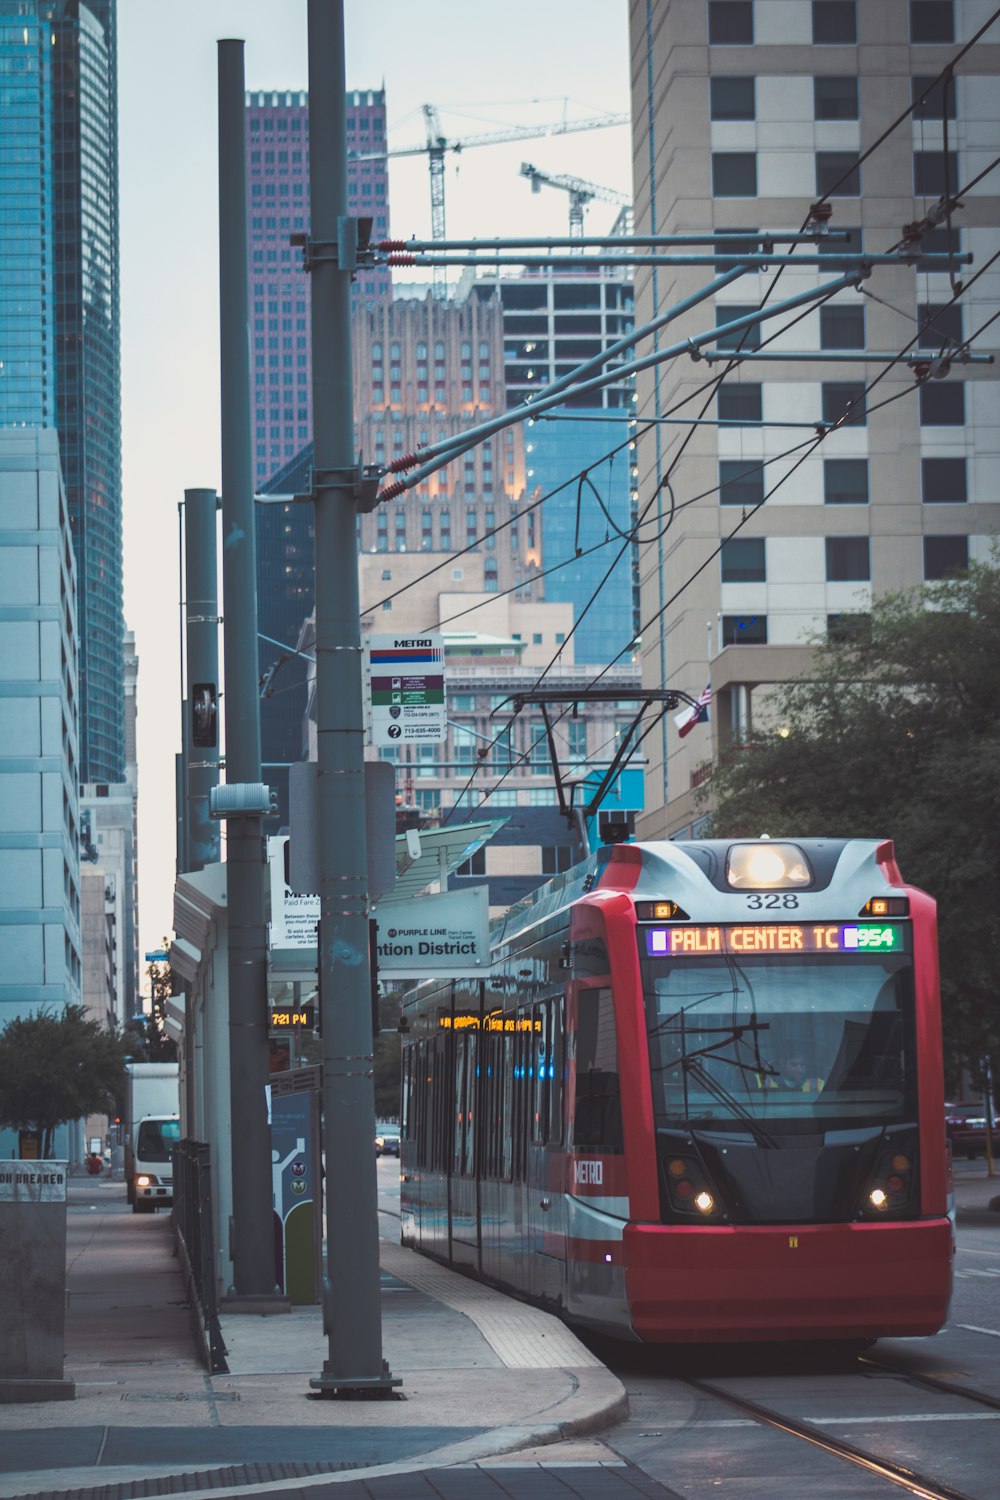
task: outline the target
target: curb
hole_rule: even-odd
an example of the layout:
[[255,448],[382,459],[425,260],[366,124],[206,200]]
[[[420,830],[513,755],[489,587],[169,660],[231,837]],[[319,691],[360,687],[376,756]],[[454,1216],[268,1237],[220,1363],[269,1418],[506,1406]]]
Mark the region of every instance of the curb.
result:
[[[162,1493],[211,1494],[214,1500],[237,1500],[264,1491],[269,1495],[310,1490],[326,1485],[415,1473],[473,1463],[530,1448],[541,1447],[604,1430],[624,1420],[628,1414],[628,1397],[622,1384],[606,1369],[583,1368],[571,1373],[576,1386],[564,1402],[584,1405],[586,1409],[557,1421],[506,1426],[389,1464],[351,1467],[329,1472],[224,1488],[213,1482],[228,1465],[202,1468],[135,1470],[121,1468],[103,1471],[47,1471],[44,1487],[25,1489],[25,1484],[37,1483],[40,1473],[0,1476],[0,1493],[12,1500],[66,1500],[79,1494],[84,1484],[89,1494],[120,1490],[124,1496],[150,1493],[149,1485],[178,1480]],[[95,1487],[94,1479],[100,1474],[101,1483]]]

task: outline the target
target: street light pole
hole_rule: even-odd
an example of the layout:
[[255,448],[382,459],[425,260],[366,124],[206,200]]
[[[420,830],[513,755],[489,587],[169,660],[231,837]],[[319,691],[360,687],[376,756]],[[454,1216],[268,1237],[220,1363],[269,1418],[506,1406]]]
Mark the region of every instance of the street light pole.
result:
[[309,1382],[324,1397],[390,1396],[401,1381],[392,1378],[382,1354],[377,1199],[363,740],[362,666],[356,533],[356,468],[354,456],[351,338],[351,284],[357,240],[356,221],[347,218],[346,83],[343,0],[308,0],[310,184],[310,232],[305,261],[311,273],[314,452],[316,667],[320,923],[317,941],[323,1047],[323,1091],[328,1270],[324,1280],[324,1328],[329,1347],[322,1374]]

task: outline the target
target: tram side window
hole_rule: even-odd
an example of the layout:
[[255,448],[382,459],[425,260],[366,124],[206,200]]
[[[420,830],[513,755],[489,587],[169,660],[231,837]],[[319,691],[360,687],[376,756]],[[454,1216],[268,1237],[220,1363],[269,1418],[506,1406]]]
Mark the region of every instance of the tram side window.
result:
[[512,1073],[513,1147],[511,1174],[511,1181],[523,1181],[526,1175],[527,1145],[529,1130],[528,1116],[532,1101],[533,1087],[533,1056],[532,1051],[533,1037],[529,1029],[516,1032],[514,1039],[514,1057]]
[[426,1041],[419,1041],[408,1052],[411,1075],[410,1086],[410,1103],[408,1113],[411,1135],[415,1145],[416,1162],[422,1167],[427,1166],[427,1074],[428,1070],[427,1053],[428,1049]]
[[428,1049],[428,1068],[431,1103],[430,1134],[428,1165],[431,1170],[442,1172],[448,1170],[451,1142],[451,1108],[453,1093],[450,1064],[451,1060],[447,1051],[447,1039],[443,1035],[434,1038]]
[[467,1035],[458,1035],[455,1042],[455,1084],[454,1097],[453,1142],[451,1169],[453,1174],[459,1174],[464,1170],[465,1148],[465,1127],[467,1111],[467,1071],[468,1053],[466,1045]]
[[577,999],[577,1021],[575,1041],[576,1081],[574,1123],[574,1146],[603,1154],[618,1154],[624,1151],[612,992],[608,989],[579,989]]
[[534,1094],[531,1125],[531,1140],[537,1144],[562,1144],[562,1088],[563,1076],[562,1015],[562,998],[558,997],[535,1007],[533,1014],[536,1028],[532,1038],[534,1068],[533,1072]]
[[400,1139],[411,1140],[410,1129],[412,1114],[412,1070],[413,1048],[405,1048],[401,1058],[400,1124]]
[[502,1099],[500,1078],[501,1038],[491,1033],[486,1033],[481,1036],[480,1081],[480,1105],[484,1129],[480,1132],[481,1174],[488,1179],[495,1179],[499,1173],[500,1151],[500,1108]]
[[501,1155],[499,1176],[501,1180],[508,1181],[512,1179],[513,1156],[513,1124],[514,1100],[512,1056],[514,1039],[513,1034],[504,1034],[499,1041],[501,1103],[500,1114],[502,1123],[501,1132]]

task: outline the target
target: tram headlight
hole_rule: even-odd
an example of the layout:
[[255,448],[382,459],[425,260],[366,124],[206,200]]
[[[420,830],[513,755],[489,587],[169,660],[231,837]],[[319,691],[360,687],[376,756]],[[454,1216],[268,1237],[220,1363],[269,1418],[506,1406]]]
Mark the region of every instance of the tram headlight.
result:
[[667,1205],[672,1216],[679,1218],[703,1217],[717,1219],[723,1217],[720,1200],[701,1163],[696,1157],[668,1155],[663,1161],[663,1173],[665,1180]]
[[732,887],[740,889],[758,889],[777,890],[802,887],[811,884],[812,874],[803,852],[793,844],[763,840],[758,842],[735,844],[730,848],[727,861],[727,882]]
[[877,1157],[859,1203],[859,1218],[906,1217],[914,1211],[918,1180],[916,1166],[917,1159],[915,1132],[907,1132],[904,1139],[886,1142]]

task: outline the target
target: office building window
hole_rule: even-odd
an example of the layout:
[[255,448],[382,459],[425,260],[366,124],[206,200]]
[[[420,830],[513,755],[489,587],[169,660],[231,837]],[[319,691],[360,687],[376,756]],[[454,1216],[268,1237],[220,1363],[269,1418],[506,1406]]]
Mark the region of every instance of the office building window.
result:
[[911,81],[911,98],[914,104],[913,118],[919,120],[943,120],[947,109],[947,119],[952,120],[957,118],[956,82],[953,78],[947,88],[943,80],[930,76],[912,76]]
[[752,45],[754,37],[752,0],[709,0],[708,11],[708,34],[710,45]]
[[823,349],[863,349],[865,341],[865,330],[864,309],[861,304],[828,303],[820,308],[820,342]]
[[968,499],[966,459],[957,457],[922,458],[922,498],[924,503],[935,504],[965,503]]
[[756,153],[752,152],[713,152],[711,157],[712,167],[712,195],[719,197],[756,197],[757,191]]
[[831,256],[860,253],[863,241],[861,228],[843,226],[838,223],[834,231],[828,238],[820,240],[815,247],[817,254]]
[[747,424],[754,424],[762,421],[762,385],[756,382],[740,383],[726,382],[719,388],[717,398],[717,412],[720,423]]
[[719,467],[719,500],[721,504],[749,507],[759,505],[764,500],[764,477],[762,468],[748,459],[720,460]]
[[869,498],[868,461],[862,458],[828,459],[824,461],[824,503],[829,504],[868,504]]
[[767,616],[731,615],[723,615],[722,620],[722,642],[724,646],[751,644],[767,644]]
[[924,578],[928,581],[935,581],[967,572],[969,564],[968,536],[940,536],[926,535],[923,539],[924,569]]
[[830,644],[841,645],[870,645],[872,636],[870,614],[860,613],[839,613],[827,615],[827,639]]
[[572,846],[541,846],[542,874],[546,876],[552,876],[569,870],[574,862]]
[[910,0],[910,42],[921,44],[950,43],[955,40],[953,0]]
[[920,422],[921,426],[963,426],[965,419],[964,384],[959,381],[952,382],[935,381],[922,384],[919,389],[919,402]]
[[[961,249],[961,235],[959,230],[940,227],[924,232],[921,242],[921,250],[924,255],[957,255]],[[915,264],[918,271],[926,271],[932,268],[922,259]],[[944,269],[943,265],[938,267],[939,271]]]
[[[720,255],[735,256],[755,255],[760,253],[760,242],[755,228],[727,228],[723,231],[716,229],[716,234],[725,233],[726,239],[717,239],[715,243],[716,250]],[[735,238],[740,235],[749,236],[745,239]]]
[[870,579],[870,552],[868,536],[840,536],[825,538],[826,576],[828,582],[857,581],[866,581]]
[[856,76],[816,76],[814,80],[814,117],[818,120],[858,120],[858,82]]
[[824,382],[821,387],[821,414],[825,425],[866,425],[865,388],[862,382]]
[[[761,344],[761,327],[758,321],[724,335],[718,339],[716,347],[721,350],[733,350],[740,348],[751,350],[759,349]],[[745,317],[757,311],[757,306],[752,304],[727,304],[715,306],[715,327],[720,327],[739,318]]]
[[734,537],[724,542],[720,553],[721,581],[727,583],[766,582],[765,542],[763,538],[750,538]]
[[857,40],[857,24],[855,0],[812,0],[812,41],[816,45],[854,44]]
[[816,191],[819,196],[858,197],[861,193],[861,170],[854,152],[816,152]]
[[962,341],[962,309],[960,304],[923,303],[918,305],[918,320],[920,327],[917,346],[922,349],[944,349],[960,345]]
[[710,116],[712,120],[753,120],[755,116],[755,81],[754,77],[721,75],[710,78]]
[[959,186],[957,151],[947,152],[947,184],[945,166],[945,152],[935,151],[914,151],[914,195],[938,198],[948,192],[955,193]]
[[454,874],[461,877],[486,876],[486,863],[485,848],[481,848],[455,869]]

